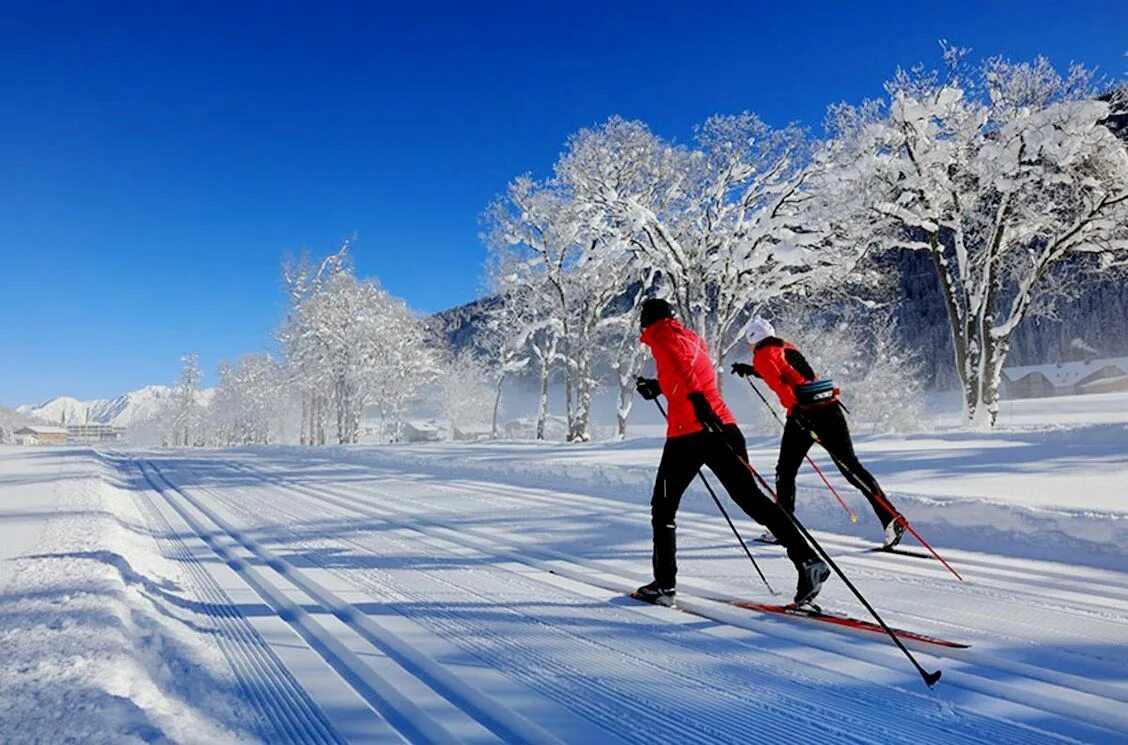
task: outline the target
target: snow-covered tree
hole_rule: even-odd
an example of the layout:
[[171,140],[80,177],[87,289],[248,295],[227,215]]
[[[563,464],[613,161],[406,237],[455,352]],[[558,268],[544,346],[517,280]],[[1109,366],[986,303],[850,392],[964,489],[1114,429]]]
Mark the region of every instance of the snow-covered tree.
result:
[[278,440],[284,430],[284,419],[288,409],[284,387],[285,379],[282,367],[267,354],[248,354],[240,357],[235,367],[222,363],[219,370],[219,383],[209,408],[213,436],[219,445],[269,444]]
[[292,305],[279,335],[285,350],[290,379],[302,395],[302,443],[325,444],[325,422],[330,411],[334,415],[337,443],[356,443],[363,413],[370,405],[380,412],[385,437],[399,440],[406,404],[435,374],[435,354],[426,346],[423,325],[404,303],[383,290],[374,279],[358,279],[353,272],[346,244],[338,253],[321,262],[315,271],[308,260],[284,270]]
[[170,414],[171,436],[172,447],[189,447],[203,444],[204,434],[203,430],[204,412],[200,387],[202,374],[199,368],[197,355],[191,354],[182,357],[183,369],[177,385]]
[[968,418],[995,423],[1001,374],[1016,328],[1041,305],[1051,303],[1079,273],[1056,270],[1069,260],[1079,267],[1106,268],[1128,261],[1128,151],[1105,125],[1110,105],[1094,98],[1090,73],[1077,65],[1061,76],[1045,58],[1018,64],[994,58],[975,71],[965,68],[962,51],[946,47],[947,72],[901,71],[887,85],[888,101],[836,107],[828,120],[833,138],[823,156],[818,181],[821,197],[833,204],[840,238],[876,249],[910,248],[929,252],[945,304]]
[[613,118],[600,128],[577,132],[557,167],[557,177],[569,186],[599,241],[591,243],[594,252],[627,253],[632,260],[611,264],[631,269],[636,277],[648,272],[656,276],[663,294],[677,306],[685,322],[704,337],[718,367],[739,339],[739,330],[749,314],[771,300],[800,287],[829,282],[851,254],[829,250],[819,212],[806,210],[809,142],[805,132],[795,127],[774,129],[749,112],[733,116],[713,116],[699,129],[696,148],[677,147],[661,141],[642,124]]
[[317,334],[312,333],[303,314],[303,304],[323,289],[328,280],[333,274],[347,270],[350,242],[346,241],[338,252],[315,263],[306,253],[296,260],[288,259],[283,261],[282,272],[289,305],[285,319],[278,333],[278,339],[281,344],[290,388],[296,391],[300,402],[299,442],[303,445],[325,445],[327,438],[326,420],[329,414],[331,386],[326,365],[326,352]]
[[[487,310],[479,333],[480,345],[484,352],[486,369],[493,385],[493,402],[491,416],[491,438],[499,437],[499,421],[504,386],[509,377],[527,369],[531,358],[531,341],[528,334],[529,329],[528,322],[535,314],[534,309],[524,302],[519,293],[520,288],[516,288],[519,294],[501,293]],[[543,393],[547,399],[547,384]]]
[[462,349],[450,357],[442,367],[438,380],[439,388],[442,392],[443,406],[448,422],[450,439],[455,439],[459,431],[472,431],[493,419],[493,433],[496,438],[499,396],[489,380],[491,373],[488,367],[472,350]]
[[538,182],[524,176],[512,182],[504,197],[496,201],[486,215],[490,228],[488,239],[493,254],[495,288],[519,302],[532,302],[529,322],[523,331],[536,347],[534,351],[542,365],[542,384],[546,393],[550,367],[558,361],[563,365],[569,441],[584,441],[590,438],[590,409],[595,378],[593,372],[597,331],[611,303],[624,290],[623,274],[590,250],[590,243],[603,239],[595,233],[569,192],[557,181]]

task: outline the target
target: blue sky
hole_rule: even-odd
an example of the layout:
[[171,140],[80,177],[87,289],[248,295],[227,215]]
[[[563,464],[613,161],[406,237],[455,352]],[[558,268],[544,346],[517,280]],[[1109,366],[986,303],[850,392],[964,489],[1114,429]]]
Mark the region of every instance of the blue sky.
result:
[[478,239],[478,215],[511,178],[525,171],[546,174],[569,133],[616,114],[644,120],[661,135],[686,142],[694,125],[711,114],[752,109],[774,125],[796,120],[819,129],[827,103],[875,96],[898,65],[938,64],[940,37],[973,49],[973,56],[1050,57],[1059,67],[1076,60],[1120,78],[1128,71],[1128,2],[899,2],[895,13],[884,3],[453,2],[449,3],[170,2],[5,3],[0,14],[0,381],[0,405],[34,402],[56,395],[103,397],[176,378],[181,354],[196,352],[210,376],[220,360],[267,348],[281,314],[278,262],[286,251],[330,252],[354,232],[356,266],[421,311],[436,311],[468,301],[479,292],[484,249]]

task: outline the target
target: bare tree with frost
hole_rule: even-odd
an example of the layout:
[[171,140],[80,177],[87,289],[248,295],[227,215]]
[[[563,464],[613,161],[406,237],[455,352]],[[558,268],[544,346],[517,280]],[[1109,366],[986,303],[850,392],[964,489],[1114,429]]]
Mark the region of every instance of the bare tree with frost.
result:
[[698,131],[696,148],[675,147],[660,140],[641,123],[612,118],[600,128],[578,132],[557,168],[558,177],[567,182],[604,239],[592,245],[596,250],[629,252],[633,259],[658,276],[664,294],[677,305],[687,323],[702,334],[714,355],[717,367],[740,340],[739,330],[749,314],[777,296],[828,281],[842,266],[842,254],[829,251],[819,212],[806,209],[809,143],[806,134],[797,127],[773,129],[748,112],[739,115],[711,117]]
[[175,390],[170,417],[171,431],[171,443],[173,447],[188,447],[202,444],[204,416],[200,386],[202,378],[202,374],[199,368],[197,355],[190,354],[182,357],[183,369]]
[[832,135],[818,183],[835,204],[843,236],[876,249],[905,248],[929,252],[945,304],[968,418],[993,424],[997,416],[1000,379],[1015,330],[1036,308],[1058,294],[1057,282],[1074,281],[1079,273],[1054,271],[1068,261],[1103,269],[1128,261],[1128,151],[1104,124],[1110,105],[1094,98],[1090,72],[1076,65],[1062,76],[1042,57],[1029,64],[992,59],[977,70],[966,70],[962,51],[946,47],[947,72],[901,71],[887,85],[888,101],[833,108],[829,121]]
[[265,354],[247,354],[241,356],[234,366],[222,362],[219,371],[219,383],[209,410],[214,438],[219,445],[234,445],[269,444],[278,441],[283,431],[283,421],[286,411],[284,371],[274,359]]

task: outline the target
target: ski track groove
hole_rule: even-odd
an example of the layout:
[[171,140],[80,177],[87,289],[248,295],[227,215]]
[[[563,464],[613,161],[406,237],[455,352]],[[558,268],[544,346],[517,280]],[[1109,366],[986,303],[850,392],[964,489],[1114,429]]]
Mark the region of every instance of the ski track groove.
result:
[[[1096,631],[1085,634],[1071,619],[1080,618],[1089,623],[1115,624],[1128,622],[1127,616],[1110,616],[1107,608],[1093,609],[1047,605],[1045,595],[1014,586],[985,587],[978,576],[975,582],[959,583],[957,590],[947,572],[937,563],[911,557],[899,557],[898,570],[902,574],[907,571],[916,576],[891,578],[888,573],[888,557],[875,554],[859,556],[853,553],[846,557],[837,556],[838,562],[856,570],[852,575],[885,583],[904,583],[919,587],[928,586],[929,591],[949,596],[957,592],[972,592],[985,599],[1011,601],[1018,595],[1034,600],[1044,612],[1066,616],[1071,620],[1058,626],[1068,629],[1075,641],[1083,643],[1101,643],[1106,638]],[[938,628],[932,633],[942,634],[954,631],[980,635],[985,621],[997,620],[986,612],[977,612],[964,605],[956,616],[938,620],[933,605],[900,598],[897,615]],[[432,480],[424,481],[397,473],[394,478],[407,484],[453,491],[463,494],[470,491],[496,506],[498,500],[522,502],[521,488],[502,485],[497,494],[478,482],[456,485]],[[1035,631],[1042,625],[1031,617],[1016,616],[1009,619],[1012,628],[1005,633],[997,633],[995,639],[1026,646],[1031,644],[1024,630]],[[569,500],[576,496],[576,501],[597,503],[600,508],[599,516],[630,524],[637,522],[622,518],[621,511],[624,505],[605,498],[569,494]],[[682,533],[724,539],[728,534],[719,526],[690,524],[682,526]],[[533,494],[529,500],[560,509],[560,500]],[[1112,671],[1119,662],[1096,656],[1083,657]],[[842,540],[822,537],[819,541],[829,548],[842,546]],[[620,513],[610,512],[611,506],[618,506]],[[1079,653],[1066,653],[1080,658]],[[1100,585],[1105,591],[1110,588],[1106,585]]]
[[[618,704],[613,707],[600,707],[605,712],[602,718],[588,716],[589,720],[602,725],[621,718],[623,708],[629,709],[636,718],[625,721],[636,721],[653,715],[653,711],[645,701],[661,692],[662,687],[652,687],[639,691],[642,695],[638,702],[608,688],[606,683],[585,678],[583,672],[558,661],[539,659],[531,661],[523,670],[513,670],[513,677],[578,711],[604,701],[602,697],[594,702],[587,698],[573,696],[562,698],[559,691],[544,684],[546,665],[557,668],[553,675],[582,683],[589,694],[594,687]],[[432,596],[408,591],[390,579],[372,580],[370,571],[355,576],[351,573],[336,571],[345,580],[382,598],[393,593],[408,601],[428,600]],[[490,659],[489,653],[497,648],[474,643],[467,630],[482,633],[483,629],[458,623],[458,615],[451,612],[435,623],[441,635],[463,647],[471,647],[484,660]],[[747,686],[746,680],[709,674],[699,670],[692,676],[680,671],[679,676],[693,681],[698,688],[711,690],[715,696],[731,700],[731,712],[748,706],[748,700],[733,697],[730,689],[716,687],[728,681],[734,687]],[[571,640],[623,658],[623,664],[651,668],[662,675],[671,675],[671,671],[636,656],[627,655],[621,650],[598,643],[577,634],[565,632],[535,616],[521,613],[551,632],[566,636]],[[733,720],[727,731],[713,730],[702,742],[717,742],[721,740],[740,742],[744,736],[739,734],[736,740],[728,740],[736,732],[743,732],[746,722]],[[506,580],[531,596],[538,594],[544,598],[545,583],[530,582],[512,573],[507,573]],[[487,603],[494,602],[491,597],[434,576],[425,570],[415,570],[433,580]],[[667,711],[663,718],[668,722],[676,719],[689,730],[701,728],[700,721],[680,718]],[[775,732],[766,732],[765,721],[757,720],[757,732],[784,737],[796,734],[793,728],[779,729]],[[488,634],[510,650],[520,642],[512,636]],[[828,709],[816,718],[823,723],[819,732],[825,736],[826,715],[842,718],[842,714]],[[786,709],[778,706],[762,714],[770,722],[776,721]],[[655,733],[640,733],[628,740],[634,742],[653,742]],[[339,538],[335,540],[369,551],[369,547],[355,540]],[[811,701],[796,699],[789,704],[811,708]],[[576,596],[558,593],[553,600],[566,601]],[[687,742],[686,734],[681,732],[676,742]],[[859,723],[856,718],[842,724],[848,727]],[[396,539],[400,546],[411,547],[405,540]],[[845,738],[850,729],[839,729],[839,733]],[[774,697],[786,697],[779,691],[772,691]],[[719,658],[718,653],[705,651],[710,657]],[[287,516],[297,519],[303,517],[290,512]],[[381,540],[388,541],[388,535],[381,533]],[[565,687],[563,693],[568,693],[571,687]],[[212,495],[221,498],[212,490]],[[231,507],[230,500],[224,500]]]
[[[559,743],[558,739],[520,716],[483,698],[432,660],[406,649],[403,644],[385,632],[377,631],[365,615],[327,589],[306,578],[303,572],[285,560],[264,549],[244,532],[233,527],[168,477],[163,475],[155,465],[150,464],[161,478],[192,507],[217,527],[218,531],[257,560],[278,572],[282,578],[337,618],[374,648],[381,652],[451,705],[504,742]],[[451,735],[439,731],[443,727],[409,704],[398,704],[396,729],[413,742],[448,742]],[[301,633],[318,653],[325,656],[326,641]],[[374,702],[369,694],[357,691],[380,711],[394,705],[384,701]],[[207,534],[194,528],[209,545],[215,546]],[[263,596],[264,602],[273,607],[273,601]],[[301,611],[300,607],[293,607],[289,612]],[[251,588],[262,595],[257,585]],[[417,729],[425,726],[429,731]]]
[[[344,742],[301,686],[261,637],[235,609],[233,601],[202,567],[153,502],[148,490],[140,490],[140,502],[150,526],[150,531],[162,555],[185,566],[193,590],[190,595],[201,600],[207,614],[216,623],[215,635],[219,648],[234,672],[239,688],[259,719],[258,733],[267,742],[280,742],[326,744]],[[161,492],[141,466],[135,463],[134,467],[155,493]],[[274,736],[262,726],[268,722]]]
[[[964,650],[952,650],[946,655],[954,660],[975,658],[980,664],[986,665],[994,662],[995,669],[990,676],[984,676],[971,672],[963,673],[984,682],[977,687],[973,686],[970,690],[989,689],[993,687],[995,678],[1003,674],[1015,674],[1025,677],[1039,685],[1045,684],[1067,688],[1072,687],[1058,682],[1063,676],[1052,670],[1043,670],[1033,666],[1020,663],[1015,664],[1004,658],[993,657],[983,653]],[[1104,699],[1124,700],[1124,694],[1121,686],[1111,691],[1096,682],[1089,682],[1076,676],[1067,674],[1063,677],[1072,678],[1077,685],[1073,686],[1081,692]],[[1025,694],[1033,699],[1033,703],[1014,698],[1006,699],[1035,708],[1040,708],[1049,703],[1046,696],[1038,693]],[[387,502],[376,505],[370,501],[353,493],[341,495],[344,499],[365,504],[378,509],[395,509],[387,507]],[[485,540],[500,541],[518,551],[529,550],[527,546],[519,545],[491,533]],[[455,529],[432,520],[432,523],[449,532],[458,533]],[[419,516],[401,511],[395,511],[400,515],[418,520]],[[576,562],[577,557],[560,556],[559,560]],[[255,473],[254,469],[242,463],[237,466]],[[315,496],[324,496],[325,487],[320,487]],[[960,653],[968,652],[965,658],[960,658]],[[934,650],[928,649],[929,653],[936,654]],[[600,570],[614,573],[616,570]],[[841,649],[833,651],[844,654]],[[286,482],[278,482],[282,485],[287,486]],[[357,510],[354,503],[351,509]],[[987,695],[1000,695],[996,692]],[[310,489],[304,486],[296,488]],[[889,666],[894,666],[898,663],[894,662]]]
[[[560,507],[559,495],[540,495],[541,489],[517,487],[502,483],[495,486],[477,481],[442,482],[434,478],[420,479],[418,474],[388,468],[381,471],[406,484],[461,493],[472,492],[496,505],[498,500],[521,503],[536,502],[556,508]],[[1070,605],[1062,610],[1128,623],[1128,586],[1105,582],[1099,583],[1068,575],[1061,576],[1071,589],[1086,586],[1124,602],[1117,604],[1126,614],[1110,618],[1107,604],[1095,605],[1092,611]],[[584,515],[636,526],[638,521],[622,517],[622,509],[638,507],[625,502],[608,498],[568,493],[569,504],[590,504],[595,511]],[[883,561],[893,558],[876,554],[868,555],[859,552],[866,544],[819,530],[821,544],[851,552],[850,556],[834,556],[839,561],[868,561],[871,568],[887,568]],[[898,565],[900,570],[930,578],[941,578],[956,582],[939,564],[920,559],[911,564],[915,557],[896,557],[906,561]],[[1008,564],[1003,556],[997,560],[985,559],[980,555],[966,555],[953,550],[954,560],[962,566],[977,562],[1006,574],[1029,577],[1029,570],[1024,572]],[[683,532],[727,538],[729,534],[722,527],[703,524],[684,525]],[[1001,589],[1039,599],[1045,597],[1041,588],[1033,590],[1006,585]],[[1091,597],[1073,592],[1070,603],[1092,604]],[[977,582],[993,582],[994,578],[975,576]],[[1045,578],[1040,573],[1034,580],[1040,584]],[[1094,570],[1111,579],[1108,571]],[[1052,562],[1038,561],[1039,565],[1052,566]],[[354,479],[348,485],[359,485]]]
[[[232,462],[225,464],[231,467],[248,473],[253,477],[260,481],[284,487],[294,491],[300,492],[304,490],[308,492],[311,497],[324,501],[326,496],[324,488],[315,491],[303,485],[296,484],[278,479],[270,479],[260,471],[252,467],[240,462]],[[364,515],[370,517],[380,517],[370,512],[366,512],[358,509],[355,503],[358,501],[357,495],[353,494],[341,495],[342,499],[348,500],[350,504],[345,507],[355,513]],[[997,720],[997,724],[1001,727],[1026,727],[1027,725],[1006,720]],[[1061,736],[1057,733],[1034,728],[1041,736],[1057,737]],[[1033,706],[1037,708],[1036,704],[1032,704],[1015,699],[1004,699],[1011,700],[1018,704],[1025,706]],[[400,511],[396,512],[402,517],[413,517],[412,515]],[[481,550],[479,548],[468,544],[462,544],[466,547],[476,550]],[[367,501],[361,500],[362,504],[371,507],[376,507]],[[416,526],[404,526],[415,530],[419,530]],[[446,529],[451,532],[456,532],[452,527]],[[380,505],[380,508],[387,509],[387,505]],[[512,543],[508,543],[511,549],[515,547]],[[993,740],[1004,734],[1000,732]],[[864,660],[874,665],[873,660]],[[496,540],[496,537],[491,536],[490,540]],[[422,531],[424,535],[429,535],[426,531]],[[974,675],[974,673],[965,673],[965,675]],[[1006,740],[1010,738],[1004,736],[1002,740]],[[441,540],[452,540],[448,537]],[[990,678],[985,680],[990,684]],[[844,653],[840,650],[836,650],[841,654]],[[516,546],[519,549],[524,547]]]
[[[891,580],[888,573],[890,557],[876,554],[833,556],[839,564],[857,568],[863,576],[886,582],[914,582],[922,587],[928,580],[946,580],[928,589],[951,595],[955,590],[947,572],[937,563],[911,557],[899,557],[898,572],[912,574],[912,578],[901,576]],[[959,591],[977,593],[981,597],[994,600],[1012,600],[1016,594],[1034,600],[1046,611],[1097,622],[1116,624],[1128,623],[1128,614],[1110,613],[1108,606],[1097,606],[1081,593],[1071,593],[1070,602],[1091,605],[1092,609],[1069,606],[1047,606],[1045,592],[992,582],[992,586],[983,585],[983,578],[976,577],[974,582],[958,583]],[[905,610],[905,615],[910,615],[921,621],[974,632],[984,627],[982,623],[974,623],[975,619],[989,619],[988,615],[971,613],[969,621],[959,624],[953,619],[940,620],[923,605],[909,602],[909,606],[921,609],[914,613]],[[480,484],[471,484],[465,488],[443,483],[426,483],[427,487],[475,491],[487,499],[500,499],[520,502],[523,498],[517,494],[494,494]],[[692,524],[679,526],[682,534],[726,538],[730,535],[720,526]],[[601,517],[636,525],[637,521],[622,518],[621,513],[599,512]],[[843,547],[841,539],[820,537],[820,542],[828,549]],[[1086,635],[1072,630],[1078,640],[1088,642],[1100,641],[1104,638],[1098,633]],[[559,508],[559,501],[533,494],[530,500]],[[1027,628],[1036,629],[1040,624],[1011,619]],[[1113,588],[1106,584],[1092,586],[1112,595]],[[1027,638],[1013,633],[1007,638],[1012,641],[1023,641]],[[587,501],[604,501],[597,497],[583,497]],[[1116,605],[1128,612],[1128,603]],[[518,492],[518,487],[506,487],[511,491]],[[1072,628],[1071,624],[1063,624],[1062,628]],[[1078,580],[1074,586],[1084,583]]]
[[[407,600],[428,600],[431,596],[419,593],[413,593],[398,585],[390,578],[383,580],[372,580],[370,570],[355,576],[350,573],[336,571],[345,580],[358,586],[375,592],[379,597],[387,597],[389,589]],[[608,717],[591,720],[604,725],[610,719],[621,719],[622,704],[627,704],[635,718],[645,718],[653,715],[653,710],[646,704],[623,698],[621,693],[613,697],[618,700],[618,706],[606,708]],[[551,632],[564,635],[571,639],[623,657],[622,651],[597,643],[575,634],[564,632],[534,616],[521,613]],[[605,683],[585,679],[582,671],[558,662],[552,662],[563,673],[562,677],[585,683],[584,687],[590,690],[594,682],[603,694],[611,695],[615,692],[606,688]],[[468,628],[481,634],[484,629],[448,623],[439,624],[443,629],[443,636],[464,646],[470,639],[465,633]],[[550,661],[541,659],[529,665],[526,674],[514,676],[539,688],[544,686],[544,663]],[[486,603],[494,603],[493,598],[434,576],[425,570],[415,570],[436,582],[444,584],[464,594],[469,594]],[[693,680],[698,686],[711,689],[716,695],[731,699],[731,692],[717,687],[717,683],[706,679],[703,673]],[[627,662],[637,666],[651,667],[664,674],[670,674],[669,670],[658,668],[648,661],[634,656],[627,656]],[[733,727],[727,732],[715,731],[700,742],[715,742],[718,737],[731,736],[733,731],[737,731],[738,722],[733,722]],[[543,595],[544,584],[524,581],[519,586],[526,591],[535,590]],[[486,632],[511,649],[515,640],[510,636],[503,636]],[[471,645],[477,653],[486,652],[480,657],[486,660],[490,659],[488,652],[492,651],[489,646]],[[646,742],[653,741],[653,733],[641,733],[629,741]],[[335,541],[353,545],[368,552],[370,548],[354,540],[339,538]],[[642,691],[642,700],[660,691],[660,687]],[[699,721],[679,720],[690,729],[701,726]],[[747,705],[747,701],[737,699],[732,702],[735,711],[740,706]],[[555,699],[560,695],[553,689],[548,689],[547,693]],[[440,614],[446,619],[457,619],[456,614]],[[592,702],[582,698],[570,697],[584,704]],[[298,520],[301,516],[291,512],[287,515]],[[777,710],[767,713],[777,717],[782,712]],[[401,539],[396,539],[401,546],[410,546]],[[214,491],[209,491],[214,497],[224,499]],[[559,594],[555,599],[568,599],[565,595]],[[686,741],[684,734],[679,736],[678,742]],[[513,581],[516,576],[505,576],[507,580]],[[387,534],[381,534],[381,540],[387,540]],[[225,499],[229,507],[233,506],[229,499]],[[777,734],[782,735],[787,733],[781,729]],[[274,505],[281,513],[286,511]],[[570,688],[566,687],[563,693],[568,693]],[[626,722],[638,720],[629,718]],[[666,718],[671,718],[668,712]]]
[[[456,490],[462,493],[475,492],[487,499],[523,502],[533,501],[550,506],[560,507],[560,500],[549,495],[539,495],[535,489],[527,498],[521,488],[504,485],[499,489],[492,489],[489,485],[478,482],[416,482],[430,487]],[[1122,602],[1116,605],[1125,613],[1109,619],[1128,623],[1128,586],[1091,582],[1085,579],[1062,574],[1054,588],[1070,592],[1070,602],[1093,605],[1091,599],[1075,591],[1079,587],[1088,587]],[[927,560],[914,557],[896,557],[877,554],[852,553],[847,556],[834,556],[836,561],[865,562],[872,567],[888,567],[885,560],[904,559],[903,570],[926,577],[956,580],[931,557]],[[994,576],[983,577],[974,575],[976,583],[994,582],[999,575],[1020,579],[1030,577],[1029,572],[1010,566],[1006,566],[1006,562],[985,560],[979,556],[958,555],[959,559],[952,560],[962,566],[978,563],[988,567]],[[569,494],[569,501],[587,503],[600,510],[594,513],[606,519],[626,524],[637,524],[637,520],[622,517],[622,509],[631,506],[608,498]],[[844,551],[857,550],[868,546],[820,531],[819,541],[826,547]],[[729,534],[723,527],[703,524],[687,526],[691,533],[727,538]],[[1009,591],[1027,593],[1029,597],[1043,598],[1045,575],[1040,575],[1034,578],[1039,584],[1038,590],[1019,589],[1007,584],[1001,588]],[[1101,605],[1093,614],[1106,619],[1109,615],[1108,606]],[[410,476],[400,476],[405,483],[413,482]],[[1084,610],[1069,606],[1068,610]],[[960,587],[973,585],[963,582]]]

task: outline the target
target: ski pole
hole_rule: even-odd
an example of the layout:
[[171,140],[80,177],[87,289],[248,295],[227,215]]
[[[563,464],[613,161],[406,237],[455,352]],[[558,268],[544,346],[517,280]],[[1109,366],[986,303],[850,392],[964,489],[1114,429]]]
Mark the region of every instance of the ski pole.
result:
[[[851,522],[857,522],[857,516],[848,506],[830,482],[822,471],[808,454],[804,457],[808,463],[815,471],[849,516]],[[766,407],[780,425],[785,428],[785,424],[780,418],[778,414],[751,379],[747,378],[749,384]]]
[[[700,469],[698,469],[698,475],[706,489],[723,516],[766,587],[773,596],[779,593],[773,589],[737,529],[723,505]],[[669,419],[666,412],[660,401],[654,399],[657,406],[664,418]]]
[[[961,575],[913,528],[906,518],[893,508],[886,499],[880,488],[874,488],[872,492],[875,499],[884,509],[894,516],[894,520],[898,522],[906,529],[947,569],[960,581],[964,581]],[[820,440],[808,421],[800,415],[796,415],[800,418],[802,426],[808,429],[813,439],[822,446],[840,470],[853,476],[854,480],[860,483],[864,483],[853,470],[848,467]]]
[[[882,628],[913,665],[926,684],[930,689],[940,678],[943,671],[927,672],[876,611],[800,521],[794,516],[781,509],[790,519],[795,526],[853,593]],[[751,473],[774,499],[774,492],[758,472],[733,449],[729,443],[725,442],[730,451]]]

